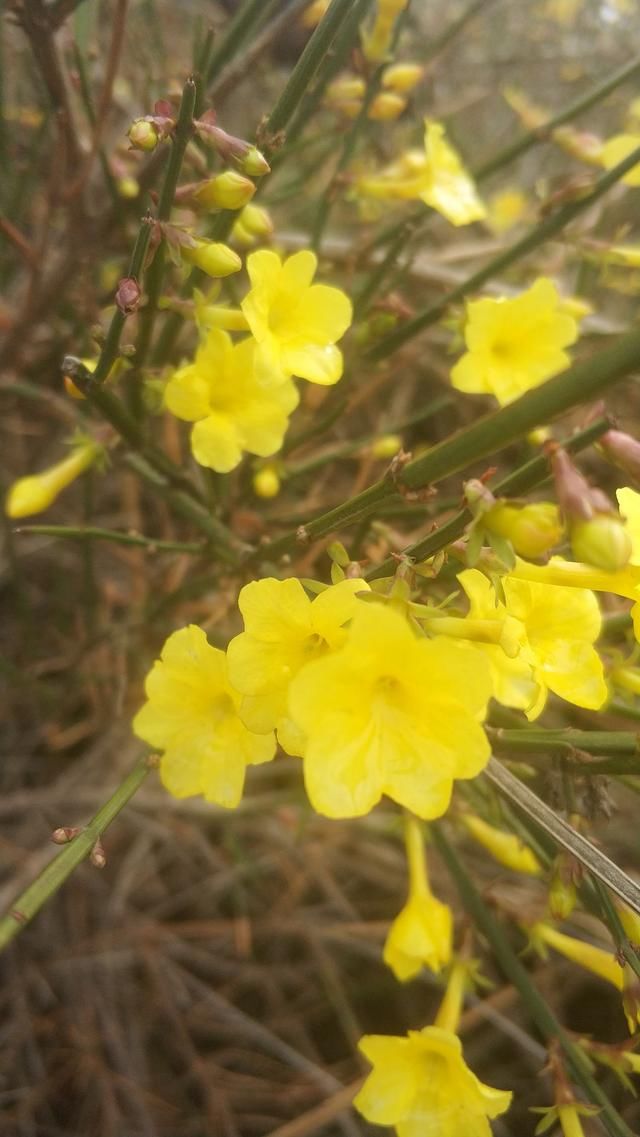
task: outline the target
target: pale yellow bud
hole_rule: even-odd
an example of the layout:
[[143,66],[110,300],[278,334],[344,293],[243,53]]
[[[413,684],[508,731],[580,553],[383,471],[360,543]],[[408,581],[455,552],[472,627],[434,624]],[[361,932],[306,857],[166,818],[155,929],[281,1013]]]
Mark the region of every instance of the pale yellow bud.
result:
[[238,219],[249,233],[257,237],[263,237],[270,236],[274,229],[273,222],[267,210],[261,206],[251,203],[244,207]]
[[560,542],[563,534],[563,528],[557,506],[553,503],[546,502],[532,503],[521,507],[505,502],[498,501],[484,516],[485,525],[490,532],[510,540],[516,553],[526,558],[535,558],[543,555]]
[[140,186],[137,180],[131,176],[123,176],[117,180],[116,185],[118,193],[123,199],[132,200],[136,198],[140,192]]
[[133,121],[127,133],[128,138],[132,148],[148,152],[153,151],[157,146],[160,140],[160,133],[156,124],[143,118],[140,118]]
[[208,275],[214,277],[225,277],[240,270],[242,266],[242,260],[235,251],[225,244],[214,242],[209,242],[203,239],[198,239],[195,247],[182,247],[180,251],[182,256],[185,261],[199,268]]
[[393,64],[385,69],[382,78],[382,85],[385,89],[394,91],[403,94],[410,92],[423,79],[425,68],[418,64],[406,62]]
[[280,478],[276,470],[273,466],[265,466],[254,473],[252,481],[253,489],[256,495],[264,499],[270,499],[275,497],[279,493],[281,486]]
[[406,108],[407,104],[407,100],[401,95],[392,91],[381,91],[373,100],[369,107],[368,116],[372,121],[392,121],[398,118]]
[[363,78],[355,75],[345,75],[339,77],[331,82],[327,87],[325,97],[326,101],[335,104],[345,101],[364,98],[366,89],[366,85]]
[[495,828],[476,815],[464,812],[461,816],[461,821],[469,833],[479,843],[501,864],[514,871],[529,875],[537,876],[541,874],[542,868],[537,858],[533,852],[517,835]]
[[5,502],[5,512],[8,517],[16,519],[36,514],[45,510],[56,500],[60,493],[93,463],[101,451],[101,447],[91,441],[76,447],[65,459],[41,473],[21,478],[10,487]]
[[261,177],[271,172],[271,167],[262,153],[257,147],[252,145],[240,163],[243,172],[253,177]]
[[627,565],[632,552],[632,543],[623,521],[618,515],[599,514],[589,520],[577,520],[572,524],[570,533],[572,549],[576,560],[610,572],[618,571]]
[[371,453],[373,457],[380,459],[394,457],[402,448],[402,438],[396,434],[385,434],[376,439],[371,448]]
[[226,209],[233,210],[240,209],[248,203],[255,193],[255,184],[250,179],[235,171],[229,170],[210,179],[197,188],[192,195],[194,200],[200,205],[209,209]]

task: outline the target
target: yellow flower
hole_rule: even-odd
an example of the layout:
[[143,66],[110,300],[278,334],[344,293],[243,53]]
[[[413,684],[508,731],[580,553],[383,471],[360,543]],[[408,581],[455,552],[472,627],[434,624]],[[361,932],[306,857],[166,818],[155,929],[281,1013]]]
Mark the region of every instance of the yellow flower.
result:
[[238,714],[240,698],[227,680],[224,652],[210,646],[203,631],[195,625],[191,625],[171,634],[145,682],[147,701],[134,719],[133,728],[136,735],[154,747],[164,751],[160,767],[161,780],[170,793],[179,798],[200,794],[207,800],[228,808],[237,807],[242,795],[246,766],[264,763],[273,758],[275,751],[275,736],[252,734],[243,724]]
[[525,195],[521,190],[514,188],[503,190],[494,195],[489,202],[488,219],[489,224],[495,233],[500,234],[507,232],[524,219],[529,209],[529,204]]
[[539,876],[542,872],[542,866],[533,852],[517,835],[494,827],[475,814],[465,812],[460,815],[461,822],[473,838],[486,849],[500,864],[517,872],[529,875]]
[[[571,589],[517,580],[510,573],[502,581],[506,603],[497,602],[493,587],[481,572],[473,568],[459,574],[458,579],[469,599],[471,618],[504,620],[507,615],[519,622],[522,647],[517,658],[509,658],[498,645],[477,643],[477,648],[485,653],[491,666],[495,698],[505,705],[523,709],[530,720],[538,717],[544,707],[549,690],[575,705],[591,709],[599,709],[608,698],[602,663],[593,645],[601,629],[601,616],[596,597],[586,589]],[[562,563],[559,557],[552,563]]]
[[165,404],[178,418],[195,423],[190,436],[193,455],[200,464],[224,473],[239,465],[244,451],[261,456],[270,456],[280,448],[288,423],[288,416],[299,402],[299,395],[293,383],[288,379],[276,388],[265,388],[258,379],[254,365],[255,343],[250,337],[235,345],[224,331],[212,327],[198,349],[193,363],[184,366],[174,373],[165,390]]
[[378,0],[374,19],[369,25],[361,30],[361,38],[363,54],[369,62],[380,62],[386,57],[392,45],[396,20],[408,4],[408,0]]
[[[640,146],[640,134],[627,134],[623,133],[612,137],[604,142],[600,157],[601,163],[605,169],[609,169],[617,165]],[[620,180],[625,184],[632,186],[640,186],[640,162]]]
[[[519,560],[511,573],[512,579],[579,589],[607,592],[626,597],[635,601],[631,611],[636,639],[640,642],[640,563],[634,563],[634,554],[632,549],[631,562],[621,569],[614,571],[599,569],[583,563],[565,561],[558,557],[553,557],[547,565],[536,565]],[[632,547],[634,543],[632,521],[631,533]],[[628,502],[625,498],[625,509],[629,508]]]
[[421,200],[456,226],[464,225],[486,218],[486,210],[478,195],[472,179],[464,167],[459,155],[446,139],[442,124],[425,119],[425,150],[408,150],[394,162],[374,175],[362,178],[358,183],[358,188],[364,195],[385,200]]
[[348,817],[366,815],[384,794],[425,819],[441,816],[448,807],[454,778],[473,778],[485,767],[490,751],[481,724],[492,685],[478,650],[440,636],[431,640],[415,635],[405,618],[395,611],[375,603],[357,608],[342,649],[306,665],[292,682],[289,693],[289,713],[307,737],[305,753],[305,783],[312,807],[328,817]]
[[391,925],[384,947],[383,959],[402,983],[418,974],[424,965],[434,972],[439,972],[451,959],[453,925],[451,909],[434,896],[429,885],[426,857],[420,824],[412,814],[405,817],[405,836],[409,873],[409,895],[407,903]]
[[360,1041],[359,1048],[374,1067],[354,1101],[354,1105],[367,1120],[379,1125],[394,1126],[399,1137],[490,1137],[491,1131],[488,1119],[497,1117],[509,1108],[512,1094],[481,1083],[464,1062],[460,1040],[454,1033],[436,1026],[428,1026],[420,1031],[409,1031],[407,1038],[369,1034]]
[[425,68],[421,64],[407,62],[393,63],[385,69],[382,75],[382,87],[403,94],[410,92],[424,78]]
[[566,958],[577,964],[616,987],[619,991],[623,991],[623,970],[616,960],[613,949],[608,951],[587,942],[575,938],[544,922],[540,922],[527,929],[532,943],[542,955],[546,955],[546,947],[551,947]]
[[5,503],[5,513],[9,518],[17,519],[44,511],[55,501],[61,492],[94,463],[104,448],[93,442],[87,442],[74,447],[67,457],[53,466],[36,474],[18,479],[9,489]]
[[363,580],[346,580],[325,589],[312,600],[307,595],[300,581],[294,578],[283,580],[268,578],[247,584],[240,592],[238,603],[244,619],[245,631],[230,641],[227,655],[229,679],[242,696],[241,715],[249,728],[260,733],[273,730],[277,725],[280,742],[289,753],[301,753],[301,737],[287,717],[287,695],[290,682],[307,663],[341,646],[346,637],[345,625],[353,615],[358,604],[356,593],[370,588]]
[[512,299],[484,298],[468,303],[465,336],[467,352],[452,369],[451,382],[456,389],[469,393],[489,393],[495,395],[501,405],[509,403],[525,392],[566,368],[571,359],[563,349],[575,342],[578,332],[576,320],[561,311],[561,299],[555,286],[548,278],[541,277],[527,291]]
[[279,385],[294,375],[322,385],[332,385],[340,379],[343,369],[343,357],[336,344],[349,327],[352,319],[352,305],[347,295],[338,288],[312,283],[317,267],[317,258],[313,252],[304,250],[290,256],[283,263],[274,251],[260,250],[247,257],[247,268],[252,287],[241,304],[251,331],[257,342],[256,368],[262,383]]

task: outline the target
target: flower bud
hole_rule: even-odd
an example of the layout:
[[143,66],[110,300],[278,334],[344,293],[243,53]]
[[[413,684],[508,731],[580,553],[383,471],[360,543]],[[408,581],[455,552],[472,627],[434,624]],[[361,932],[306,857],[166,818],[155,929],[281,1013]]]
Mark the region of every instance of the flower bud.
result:
[[227,209],[232,210],[241,209],[253,197],[256,187],[250,179],[239,173],[229,170],[202,183],[191,192],[191,198],[201,206],[210,209]]
[[401,95],[392,91],[382,91],[374,98],[369,107],[368,112],[368,117],[373,121],[392,121],[398,118],[406,108],[407,104],[407,100]]
[[554,860],[549,886],[549,911],[555,920],[564,920],[569,916],[575,907],[577,900],[577,884],[582,874],[581,866],[570,853],[562,852]]
[[280,478],[276,469],[272,466],[265,466],[255,472],[253,476],[252,483],[254,493],[259,497],[265,499],[270,499],[275,497],[279,493],[281,486]]
[[599,441],[599,446],[610,461],[640,482],[640,441],[622,431],[611,429],[602,436]]
[[237,253],[228,246],[222,243],[212,242],[199,238],[195,238],[196,243],[194,247],[186,246],[181,247],[180,252],[185,261],[199,268],[208,275],[214,277],[224,277],[232,274],[240,270],[243,264]]
[[160,131],[155,123],[146,118],[138,118],[132,122],[127,134],[130,144],[130,148],[148,152],[153,151],[157,146],[161,138]]
[[473,813],[461,813],[460,820],[472,837],[488,851],[499,863],[516,872],[539,877],[542,871],[541,865],[532,850],[515,834],[495,828]]
[[5,513],[10,518],[17,519],[42,512],[54,502],[62,491],[90,466],[94,463],[103,448],[92,441],[76,446],[65,459],[41,473],[21,478],[10,487],[5,502]]
[[361,32],[362,49],[366,59],[370,62],[380,62],[386,57],[390,49],[393,37],[395,21],[407,5],[408,0],[378,0],[376,15],[371,27]]
[[243,172],[252,177],[262,177],[271,172],[271,167],[262,153],[258,148],[251,145],[245,156],[240,160],[240,166]]
[[499,500],[483,517],[486,528],[497,535],[510,540],[516,553],[524,558],[536,558],[543,555],[560,542],[563,534],[563,528],[557,506],[553,503],[547,502],[531,503],[521,507]]
[[349,75],[345,75],[339,77],[331,82],[327,87],[325,95],[325,100],[332,105],[338,105],[345,101],[350,101],[364,98],[366,90],[366,84],[363,78],[359,76]]
[[126,175],[117,179],[116,186],[119,196],[126,200],[132,200],[138,197],[140,192],[140,185],[136,178],[130,175]]
[[600,514],[589,520],[580,520],[573,523],[570,528],[570,534],[572,550],[576,559],[597,568],[612,572],[620,570],[628,564],[632,551],[631,539],[621,518],[613,514]]
[[274,226],[271,218],[267,210],[260,206],[253,204],[247,204],[240,214],[238,221],[242,226],[248,235],[256,238],[269,237],[273,232]]
[[394,457],[399,451],[403,449],[401,436],[397,434],[387,434],[379,437],[371,446],[371,454],[374,458],[381,459],[389,459]]
[[128,315],[136,311],[139,305],[141,296],[141,290],[138,281],[133,277],[124,277],[119,280],[115,296],[116,305],[123,315]]
[[329,6],[330,0],[314,0],[305,9],[302,15],[301,22],[303,27],[311,29],[315,28],[320,21],[324,17]]
[[382,84],[383,88],[403,94],[410,92],[423,78],[425,71],[424,67],[415,63],[406,62],[393,64],[385,69],[382,78]]

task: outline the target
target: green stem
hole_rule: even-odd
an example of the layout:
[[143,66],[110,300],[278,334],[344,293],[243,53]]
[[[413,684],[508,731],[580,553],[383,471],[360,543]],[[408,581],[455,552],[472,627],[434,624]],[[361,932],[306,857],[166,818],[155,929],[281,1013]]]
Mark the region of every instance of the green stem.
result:
[[222,36],[211,57],[206,72],[206,81],[207,87],[217,79],[218,72],[233,59],[253,28],[262,19],[265,9],[273,6],[266,0],[246,0],[238,8],[227,29],[226,34]]
[[157,761],[154,757],[147,757],[140,760],[111,797],[88,824],[54,858],[39,875],[13,903],[9,911],[0,921],[0,950],[4,949],[23,929],[65,882],[72,872],[91,852],[99,838],[140,787]]
[[448,293],[438,302],[419,313],[373,347],[366,355],[370,360],[377,361],[386,358],[419,333],[439,321],[451,305],[462,300],[505,269],[563,230],[572,220],[597,201],[640,161],[640,147],[636,147],[627,157],[598,179],[590,192],[574,201],[568,203],[534,227],[525,235]]
[[159,540],[133,533],[126,533],[93,526],[77,527],[69,526],[36,524],[21,526],[12,531],[17,534],[40,535],[85,541],[102,540],[122,545],[146,547],[150,552],[181,552],[199,554],[206,552],[206,544]]
[[[190,76],[185,83],[169,159],[159,200],[157,218],[161,223],[169,220],[185,151],[193,133],[193,114],[197,92],[195,80]],[[136,370],[143,367],[151,340],[158,302],[162,288],[166,257],[164,241],[161,241],[146,276],[145,283],[147,302],[142,314],[140,331],[136,348]]]
[[332,0],[328,10],[315,29],[293,70],[281,95],[267,120],[264,130],[267,136],[273,136],[284,130],[298,107],[303,95],[318,71],[343,23],[348,16],[354,0]]
[[484,902],[453,848],[445,837],[439,824],[433,824],[432,829],[433,838],[453,878],[466,911],[491,945],[501,970],[518,991],[534,1023],[549,1043],[557,1039],[562,1048],[574,1077],[590,1100],[601,1107],[601,1117],[612,1137],[633,1137],[632,1133],[603,1090],[592,1076],[589,1063],[582,1049],[568,1037],[551,1010],[536,988],[529,975],[514,953],[500,926]]
[[596,86],[538,128],[529,131],[488,159],[473,173],[476,180],[484,179],[511,162],[532,147],[549,138],[554,129],[570,121],[602,100],[620,85],[640,73],[640,59],[636,58],[610,76],[606,81]]
[[[106,379],[118,355],[121,336],[127,318],[126,314],[116,307],[95,369],[92,374],[91,378],[94,385],[102,384]],[[126,275],[138,281],[141,275],[150,237],[153,220],[148,213],[142,219]]]
[[[449,437],[406,466],[401,475],[402,487],[412,490],[432,484],[488,455],[494,455],[529,431],[578,404],[592,399],[637,367],[640,354],[640,331],[635,330],[622,337],[614,344],[589,359],[574,364],[571,368],[525,394],[509,405],[482,417],[470,426]],[[323,514],[305,526],[303,540],[314,539],[360,518],[398,490],[388,476],[338,507]],[[271,559],[295,548],[301,537],[297,531],[284,536],[262,550]]]

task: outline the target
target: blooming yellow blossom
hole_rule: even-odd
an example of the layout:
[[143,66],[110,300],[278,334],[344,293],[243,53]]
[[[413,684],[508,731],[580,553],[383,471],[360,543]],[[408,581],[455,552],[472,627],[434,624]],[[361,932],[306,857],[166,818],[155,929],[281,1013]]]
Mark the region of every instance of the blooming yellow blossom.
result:
[[261,381],[266,384],[278,385],[294,375],[322,385],[332,385],[340,379],[343,369],[343,357],[336,344],[350,326],[353,306],[346,294],[340,289],[322,284],[311,284],[317,268],[317,258],[313,252],[304,249],[283,261],[272,250],[260,250],[247,257],[247,269],[252,287],[241,304],[251,331],[257,342],[256,367]]
[[55,501],[61,492],[92,465],[103,452],[103,447],[91,441],[75,446],[67,457],[53,466],[34,475],[30,475],[19,479],[9,488],[5,503],[5,513],[9,518],[17,519],[44,511]]
[[242,795],[246,766],[265,763],[274,757],[275,741],[273,734],[253,734],[243,724],[238,713],[240,697],[227,680],[224,652],[209,645],[204,632],[194,624],[171,634],[145,682],[147,701],[134,719],[133,728],[136,735],[163,752],[160,768],[162,781],[171,794],[179,798],[200,794],[207,800],[228,808],[237,807]]
[[376,603],[357,608],[343,648],[305,666],[294,679],[289,690],[289,714],[307,737],[304,760],[306,788],[313,808],[329,817],[361,816],[369,812],[384,794],[426,820],[442,815],[448,807],[454,778],[474,778],[484,767],[490,754],[487,740],[481,725],[492,686],[480,651],[440,636],[430,640],[416,636],[402,614]]
[[[634,553],[632,548],[631,563],[616,571],[602,570],[583,563],[566,561],[558,557],[553,557],[547,565],[537,565],[519,560],[510,575],[514,579],[549,585],[558,585],[575,589],[607,592],[631,599],[635,602],[631,610],[636,639],[640,642],[640,563],[634,563]],[[634,539],[631,531],[632,547]]]
[[241,714],[248,727],[259,732],[270,731],[277,726],[280,743],[289,753],[301,753],[300,737],[287,716],[287,694],[291,681],[306,664],[341,646],[346,637],[345,625],[352,617],[358,605],[356,594],[370,587],[362,580],[346,580],[325,589],[311,601],[299,580],[266,578],[246,585],[240,593],[238,602],[246,630],[229,643],[227,656],[230,681],[242,695]]
[[465,812],[460,815],[460,820],[471,836],[489,852],[501,865],[523,874],[537,876],[542,874],[542,866],[533,852],[516,834],[494,827],[478,816],[469,812]]
[[[605,141],[601,150],[600,160],[605,169],[609,169],[617,165],[635,150],[640,147],[640,134],[619,134]],[[620,180],[625,184],[636,187],[640,185],[640,161]]]
[[472,179],[466,170],[459,155],[446,139],[443,124],[425,119],[425,150],[408,150],[395,161],[375,174],[361,178],[358,183],[358,189],[362,194],[383,200],[421,200],[456,226],[464,225],[486,218],[486,209],[479,197]]
[[501,405],[509,403],[531,388],[535,387],[567,367],[570,360],[565,348],[576,341],[578,330],[576,320],[561,311],[561,299],[552,280],[541,277],[527,291],[512,299],[484,298],[468,303],[465,336],[467,351],[452,369],[451,382],[456,389],[469,393],[485,393],[495,395]]
[[497,1117],[510,1107],[511,1092],[496,1089],[481,1083],[464,1062],[461,1044],[455,1033],[436,1026],[428,1026],[420,1031],[410,1031],[407,1037],[368,1035],[360,1041],[359,1048],[374,1068],[354,1100],[354,1105],[365,1118],[375,1124],[394,1126],[399,1137],[491,1137],[489,1119]]
[[[538,717],[544,707],[549,691],[580,707],[599,709],[608,698],[602,663],[593,645],[600,632],[601,616],[596,596],[586,589],[571,589],[516,580],[511,573],[502,579],[505,603],[498,602],[489,580],[479,570],[471,569],[458,574],[458,579],[469,599],[471,618],[502,620],[508,615],[520,625],[521,649],[516,658],[509,658],[499,645],[477,643],[477,648],[485,653],[491,666],[495,698],[505,705],[523,709],[530,720]],[[554,557],[554,564],[562,560]]]
[[392,969],[397,979],[403,982],[417,975],[424,966],[437,973],[451,960],[453,922],[450,908],[433,895],[429,883],[424,845],[419,822],[412,815],[408,815],[405,822],[405,835],[409,872],[409,897],[403,909],[392,923],[385,943],[383,955],[384,962]]
[[171,378],[165,390],[165,403],[169,410],[179,418],[194,423],[191,434],[192,451],[198,462],[219,472],[228,472],[240,463],[243,451],[265,457],[273,454],[281,447],[289,416],[299,401],[299,395],[293,383],[288,379],[277,387],[267,388],[260,383],[254,365],[255,345],[251,337],[234,345],[226,332],[212,327],[198,349],[194,362],[178,369]]

